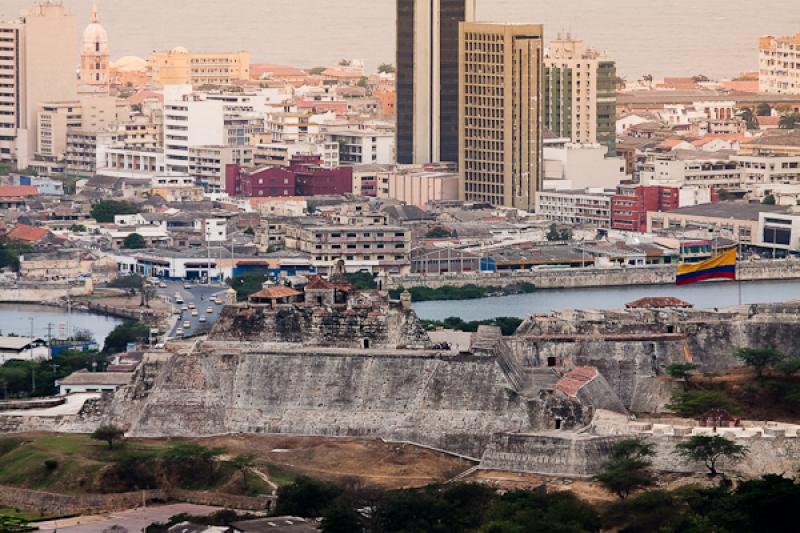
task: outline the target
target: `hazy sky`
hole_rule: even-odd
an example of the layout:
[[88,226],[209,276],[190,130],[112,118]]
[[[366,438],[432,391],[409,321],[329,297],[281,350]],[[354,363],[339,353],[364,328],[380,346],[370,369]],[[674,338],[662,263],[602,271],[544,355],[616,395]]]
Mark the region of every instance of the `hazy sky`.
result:
[[[135,55],[145,56],[151,49],[168,49],[178,45],[197,50],[250,50],[253,62],[269,62],[311,66],[331,63],[343,57],[364,59],[370,69],[382,62],[394,62],[395,0],[98,0],[100,18],[110,35],[112,56]],[[651,73],[657,76],[705,73],[714,77],[731,76],[743,70],[755,70],[757,39],[760,34],[787,34],[800,31],[800,0],[479,0],[478,15],[482,20],[544,23],[549,38],[562,29],[569,29],[595,47],[604,50],[617,61],[619,72],[629,78]],[[80,31],[88,19],[92,0],[63,0],[78,19]],[[0,0],[0,13],[10,17],[31,5],[33,0]]]

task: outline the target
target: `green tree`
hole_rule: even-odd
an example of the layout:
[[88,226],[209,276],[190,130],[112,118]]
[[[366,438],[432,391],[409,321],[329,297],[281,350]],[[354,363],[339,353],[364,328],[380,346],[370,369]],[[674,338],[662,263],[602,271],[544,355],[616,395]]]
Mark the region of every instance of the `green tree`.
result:
[[679,416],[690,418],[695,418],[700,416],[712,409],[722,409],[733,412],[738,411],[738,406],[723,392],[711,390],[689,390],[685,391],[675,391],[672,395],[671,402],[665,406]]
[[756,117],[751,108],[745,107],[739,111],[739,116],[745,123],[748,129],[752,130],[760,128]]
[[219,471],[216,458],[224,452],[224,448],[208,448],[204,446],[192,443],[181,443],[173,446],[166,451],[163,456],[163,462],[166,473],[171,483],[186,488],[204,488],[214,484],[218,479]]
[[560,228],[554,223],[549,226],[548,232],[546,234],[546,239],[551,242],[556,241],[567,241],[572,239],[573,234],[571,228]]
[[253,236],[255,235],[255,232],[253,228],[251,227],[249,227],[243,231],[243,233],[248,235]]
[[342,489],[332,484],[300,476],[292,484],[281,486],[277,491],[278,501],[275,511],[277,515],[289,515],[305,517],[313,517],[322,516],[325,511],[342,492]]
[[446,238],[450,238],[454,236],[452,232],[446,229],[441,226],[435,226],[426,232],[425,238],[438,239]]
[[762,378],[764,369],[772,367],[781,362],[784,358],[783,354],[771,348],[740,348],[735,351],[735,356],[749,366],[755,369],[758,378]]
[[321,75],[326,69],[326,67],[314,67],[309,70],[310,75]]
[[672,379],[676,380],[681,382],[685,391],[688,385],[688,382],[694,370],[698,369],[698,365],[690,363],[672,363],[667,366],[666,370]]
[[338,503],[334,505],[324,514],[321,525],[321,529],[322,533],[355,533],[363,530],[361,516],[351,507],[343,503]]
[[91,215],[97,222],[104,223],[113,223],[115,215],[135,214],[141,212],[137,206],[126,201],[108,200],[102,200],[93,205],[91,211]]
[[775,368],[787,377],[795,375],[800,369],[800,357],[793,357],[784,360],[777,364]]
[[605,488],[614,493],[621,499],[625,499],[634,490],[652,485],[655,481],[649,467],[653,464],[650,459],[655,453],[653,444],[645,442],[639,439],[625,439],[616,443],[612,447],[609,460],[602,471],[596,478]]
[[107,425],[103,425],[97,428],[91,435],[92,439],[106,442],[110,451],[113,449],[114,442],[123,438],[125,433],[122,429],[110,424]]
[[654,532],[665,533],[680,522],[682,518],[680,498],[671,492],[659,490],[648,490],[613,503],[603,512],[603,525],[605,529],[630,533],[647,533]]
[[125,321],[114,328],[105,339],[103,352],[108,354],[121,352],[124,351],[128,343],[135,342],[143,342],[149,339],[150,328],[147,325],[137,321]]
[[800,128],[800,113],[796,112],[788,113],[781,116],[779,120],[779,128],[784,129],[795,129]]
[[772,109],[770,105],[765,102],[759,103],[756,109],[756,115],[759,116],[770,116],[771,114]]
[[83,233],[87,231],[87,227],[82,224],[74,224],[68,229],[72,232],[77,233]]
[[0,242],[0,270],[8,268],[14,272],[18,272],[20,267],[20,256],[21,256],[34,250],[30,245],[17,242]]
[[145,239],[141,235],[137,233],[131,233],[123,240],[122,247],[126,249],[144,249],[147,245]]
[[361,76],[356,84],[357,86],[363,88],[367,88],[368,86],[368,78],[364,76]]
[[393,64],[383,63],[378,66],[377,72],[383,74],[391,74],[396,72],[396,69]]
[[762,198],[761,203],[765,205],[774,205],[776,204],[776,200],[774,195],[772,194],[768,194]]
[[244,272],[231,278],[230,285],[237,292],[237,299],[241,301],[246,300],[252,294],[262,289],[264,282],[272,279],[271,275],[267,269],[263,268],[256,268]]
[[675,453],[688,460],[705,463],[704,464],[709,471],[709,475],[713,477],[718,474],[718,466],[721,460],[727,460],[733,462],[741,460],[746,456],[748,451],[745,446],[739,445],[728,439],[719,435],[708,436],[702,435],[691,436],[688,440],[675,445]]
[[242,487],[246,492],[248,489],[248,483],[247,472],[254,467],[255,463],[254,460],[255,456],[251,454],[247,454],[243,455],[238,455],[229,460],[230,464],[240,472],[242,477]]
[[346,279],[352,286],[355,290],[368,290],[377,289],[377,284],[374,275],[368,272],[358,272],[356,273],[351,273],[345,274]]
[[509,533],[582,533],[599,531],[601,525],[598,513],[592,506],[579,500],[576,496],[567,492],[542,493],[535,491],[513,490],[493,499],[485,515],[480,532]]

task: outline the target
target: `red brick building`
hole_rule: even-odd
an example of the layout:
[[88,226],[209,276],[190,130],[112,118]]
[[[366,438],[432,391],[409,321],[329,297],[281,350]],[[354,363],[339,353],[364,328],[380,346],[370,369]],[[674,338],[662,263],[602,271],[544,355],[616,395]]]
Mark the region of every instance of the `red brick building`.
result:
[[612,197],[611,204],[611,229],[636,232],[647,232],[647,211],[667,211],[679,208],[679,193],[678,188],[658,186],[620,186],[617,194]]
[[275,167],[255,169],[243,169],[237,165],[228,165],[226,169],[226,192],[233,196],[263,197],[336,195],[352,193],[352,167],[328,168],[321,166],[321,159],[315,155],[298,155],[291,160],[289,167]]

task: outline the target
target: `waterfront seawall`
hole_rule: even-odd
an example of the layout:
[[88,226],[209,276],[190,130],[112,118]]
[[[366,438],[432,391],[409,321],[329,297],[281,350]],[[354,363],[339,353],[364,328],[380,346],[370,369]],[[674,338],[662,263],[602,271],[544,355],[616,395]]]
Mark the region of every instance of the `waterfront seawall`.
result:
[[22,281],[10,284],[0,285],[0,303],[52,303],[64,298],[71,297],[90,296],[93,292],[93,282],[89,279],[84,282],[44,282]]
[[[541,289],[558,289],[646,285],[675,285],[676,265],[660,265],[659,266],[620,268],[586,268],[550,269],[519,272],[494,272],[466,274],[456,273],[438,275],[414,274],[388,278],[386,285],[387,289],[419,287],[438,288],[444,286],[460,286],[471,285],[501,287],[522,283],[530,283]],[[743,281],[800,279],[800,260],[776,260],[774,261],[756,261],[740,262],[737,268],[737,278]]]

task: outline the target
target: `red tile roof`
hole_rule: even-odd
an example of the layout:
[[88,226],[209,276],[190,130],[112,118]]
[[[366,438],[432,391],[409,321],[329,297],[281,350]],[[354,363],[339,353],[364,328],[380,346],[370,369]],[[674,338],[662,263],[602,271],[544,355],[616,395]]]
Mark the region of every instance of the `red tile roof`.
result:
[[126,103],[130,105],[137,105],[147,100],[152,99],[163,101],[163,94],[158,92],[147,90],[142,90],[130,96],[126,99]]
[[591,381],[599,374],[596,367],[584,366],[582,367],[576,367],[562,377],[556,384],[557,389],[573,397],[577,395],[581,388]]
[[5,185],[0,187],[0,198],[25,197],[39,195],[37,187],[26,185]]
[[16,224],[5,236],[10,240],[33,242],[41,241],[49,232],[46,228],[42,228],[21,224]]
[[345,292],[351,291],[352,287],[350,284],[340,283],[333,283],[319,276],[311,276],[304,288],[306,290],[323,290],[336,289]]
[[289,287],[277,285],[265,288],[249,296],[251,300],[258,299],[280,299],[300,296],[302,293]]

